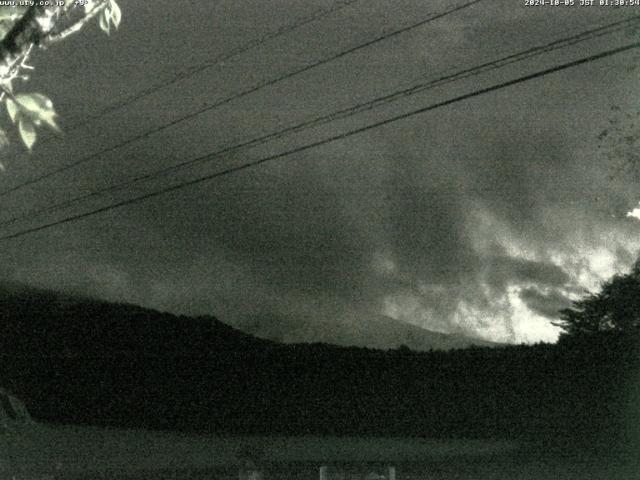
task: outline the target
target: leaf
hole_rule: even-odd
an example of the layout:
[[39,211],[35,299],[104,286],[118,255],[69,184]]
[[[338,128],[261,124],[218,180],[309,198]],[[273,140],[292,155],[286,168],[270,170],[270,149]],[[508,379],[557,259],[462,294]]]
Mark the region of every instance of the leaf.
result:
[[0,38],[4,38],[11,28],[12,27],[12,23],[8,22],[3,22],[5,21],[0,20]]
[[122,14],[119,6],[115,0],[110,0],[109,5],[110,13],[110,17],[112,22],[116,29],[118,28],[121,21]]
[[25,118],[20,118],[19,123],[19,132],[23,142],[30,151],[36,139],[36,133],[35,128],[33,124],[29,119]]
[[100,13],[99,24],[100,28],[108,34],[110,34],[110,15],[109,10],[105,8],[101,14]]
[[61,132],[61,130],[57,123],[55,115],[51,117],[45,117],[41,119],[54,130],[57,132]]
[[16,104],[11,98],[7,98],[6,101],[6,108],[12,122],[15,123],[18,110],[18,108]]
[[12,19],[15,12],[10,6],[3,6],[1,7],[0,8],[0,20],[10,20]]
[[0,79],[0,89],[5,92],[12,94],[13,92],[13,85],[12,83],[13,79],[11,78],[2,78],[4,79]]
[[17,5],[11,5],[9,6],[0,6],[0,21],[11,20],[15,20],[22,17],[26,11],[27,8],[22,6],[18,7]]
[[30,94],[19,94],[15,96],[16,100],[20,105],[23,108],[31,112],[48,112],[53,111],[53,103],[49,98],[42,94],[36,93]]
[[34,93],[30,94],[19,94],[15,96],[16,101],[21,109],[30,119],[37,126],[44,122],[56,131],[60,130],[56,122],[57,115],[53,107],[52,101],[45,95],[38,93]]

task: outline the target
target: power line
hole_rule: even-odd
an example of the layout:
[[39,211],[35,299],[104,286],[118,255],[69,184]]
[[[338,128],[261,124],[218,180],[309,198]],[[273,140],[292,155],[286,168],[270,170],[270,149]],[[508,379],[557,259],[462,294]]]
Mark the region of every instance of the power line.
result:
[[235,145],[223,148],[217,151],[158,170],[129,179],[125,181],[102,188],[77,197],[42,208],[30,211],[18,216],[0,222],[1,227],[45,213],[57,211],[81,201],[159,177],[168,173],[187,168],[200,163],[209,162],[224,155],[243,148],[257,146],[289,134],[327,123],[370,110],[380,105],[458,80],[471,77],[527,59],[570,46],[624,29],[629,25],[640,20],[639,15],[581,32],[577,34],[537,46],[450,74],[441,76],[427,82],[423,82],[393,93],[389,94],[300,123],[285,128]]
[[636,42],[627,45],[589,56],[507,81],[496,84],[420,108],[354,129],[276,154],[207,175],[199,177],[135,197],[121,201],[86,212],[71,216],[42,225],[0,237],[0,240],[12,239],[74,221],[96,215],[100,213],[137,203],[210,180],[254,167],[269,162],[331,143],[386,125],[462,101],[545,76],[554,73],[611,56],[640,47],[640,42]]
[[313,69],[331,62],[355,52],[422,26],[436,20],[469,7],[484,0],[472,0],[439,13],[431,15],[425,19],[402,28],[386,33],[366,42],[321,59],[303,67],[270,80],[262,82],[238,93],[232,95],[160,126],[130,138],[117,144],[86,156],[72,163],[56,169],[15,186],[0,193],[0,198],[21,189],[88,162],[103,154],[111,152],[130,144],[149,137],[164,130],[195,117],[262,89],[276,84]]
[[[79,126],[84,125],[87,120],[93,121],[133,103],[160,90],[170,86],[233,58],[265,44],[269,41],[283,35],[287,34],[357,3],[362,0],[339,0],[329,8],[319,10],[294,22],[285,25],[237,47],[226,53],[220,55],[208,62],[188,69],[174,76],[173,78],[140,91],[133,95],[110,105],[97,114],[81,121],[74,123],[65,130],[72,131]],[[42,142],[43,144],[56,137],[52,136]]]

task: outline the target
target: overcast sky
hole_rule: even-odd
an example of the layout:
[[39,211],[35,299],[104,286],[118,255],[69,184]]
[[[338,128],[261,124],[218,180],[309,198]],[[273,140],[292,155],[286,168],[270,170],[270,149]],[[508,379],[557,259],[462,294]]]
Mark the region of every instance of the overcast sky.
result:
[[[213,314],[230,323],[281,314],[321,319],[327,316],[381,314],[437,331],[467,333],[501,341],[555,340],[558,330],[549,323],[572,298],[632,264],[640,247],[640,221],[625,214],[638,206],[637,176],[619,168],[635,147],[631,120],[639,110],[638,54],[631,51],[480,96],[256,167],[149,200],[1,243],[0,275],[5,278],[76,291],[179,313]],[[119,0],[123,13],[122,28],[108,37],[95,25],[32,58],[37,70],[22,91],[41,91],[53,98],[65,135],[36,145],[31,156],[15,145],[5,152],[0,192],[272,78],[451,7],[452,1],[362,0],[96,119],[106,107],[296,21],[332,7],[330,0],[221,0],[195,3]],[[488,0],[246,96],[40,182],[1,197],[1,219],[10,218],[424,81],[639,13],[638,9],[602,7],[526,7],[523,0]],[[241,152],[27,221],[1,227],[4,235],[295,147],[362,125],[633,41],[631,32],[620,32],[418,94],[381,108]]]

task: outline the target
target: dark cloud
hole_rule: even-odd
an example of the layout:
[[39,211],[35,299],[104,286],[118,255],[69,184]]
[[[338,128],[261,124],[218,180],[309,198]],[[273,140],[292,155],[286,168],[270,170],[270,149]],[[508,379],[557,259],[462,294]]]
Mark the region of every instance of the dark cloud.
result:
[[[637,184],[626,176],[613,176],[597,145],[597,135],[607,125],[611,104],[631,105],[629,57],[617,57],[482,96],[192,188],[3,244],[2,276],[183,313],[211,313],[238,325],[248,318],[324,318],[355,309],[386,314],[435,330],[474,332],[500,339],[554,338],[546,320],[519,322],[514,294],[534,313],[546,318],[564,301],[561,292],[591,288],[613,268],[622,268],[637,252],[637,224],[622,216],[637,204]],[[506,1],[474,8],[241,99],[5,199],[5,218],[190,158],[455,70],[621,17],[619,9],[527,9]],[[333,2],[209,2],[186,8],[178,2],[164,1],[150,5],[122,0],[123,28],[107,39],[95,27],[38,56],[33,88],[51,94],[65,122],[94,115],[110,104],[210,59],[291,20],[329,6]],[[425,14],[424,2],[404,0],[390,14],[388,2],[359,4],[167,89],[38,147],[30,158],[17,153],[3,179],[3,189],[212,102],[390,28],[407,24]],[[365,114],[260,147],[236,153],[125,193],[132,195],[286,149],[369,122],[458,95],[621,43],[621,36],[590,43],[442,87]],[[68,212],[76,213],[122,198],[118,192]],[[428,8],[437,12],[450,4],[439,0]]]
[[555,290],[551,290],[545,293],[534,287],[524,288],[520,293],[520,297],[530,309],[543,316],[552,319],[559,319],[559,310],[569,307],[572,302],[564,295]]
[[489,272],[486,278],[489,284],[495,288],[502,289],[510,283],[527,284],[534,284],[542,286],[559,287],[563,286],[570,281],[569,275],[559,266],[546,262],[541,262],[524,259],[505,256],[499,256],[487,259]]

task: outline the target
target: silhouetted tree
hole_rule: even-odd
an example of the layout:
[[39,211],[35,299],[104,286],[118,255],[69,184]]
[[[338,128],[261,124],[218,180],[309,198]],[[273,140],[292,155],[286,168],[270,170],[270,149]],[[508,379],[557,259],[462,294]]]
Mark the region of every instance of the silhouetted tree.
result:
[[627,274],[616,274],[603,285],[598,293],[590,293],[584,298],[573,302],[572,307],[560,310],[561,320],[553,324],[563,328],[567,335],[591,334],[605,332],[637,334],[640,330],[640,258],[635,262],[631,271]]

